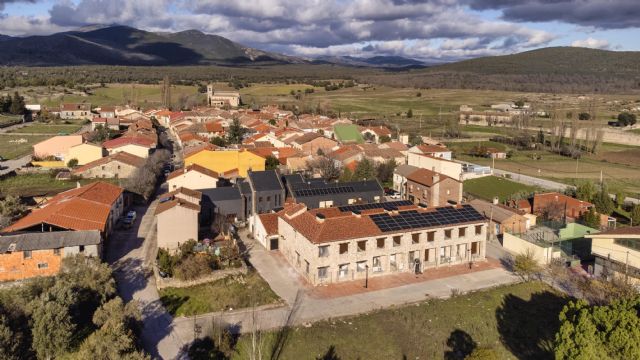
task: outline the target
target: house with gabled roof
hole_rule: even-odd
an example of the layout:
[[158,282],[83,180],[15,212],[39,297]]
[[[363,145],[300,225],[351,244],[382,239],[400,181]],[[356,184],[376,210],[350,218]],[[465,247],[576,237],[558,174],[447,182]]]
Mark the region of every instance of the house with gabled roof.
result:
[[179,246],[190,240],[198,240],[199,220],[199,216],[201,209],[200,203],[202,198],[202,193],[192,190],[184,188],[180,188],[162,195],[158,197],[159,201],[155,212],[157,227],[157,246],[173,252],[178,250]]
[[156,143],[152,140],[145,137],[132,137],[124,136],[122,137],[106,141],[101,145],[107,150],[110,155],[120,152],[124,152],[144,158],[148,157],[153,149],[156,147]]
[[74,230],[98,230],[104,238],[110,234],[118,218],[122,215],[124,207],[123,189],[113,184],[98,181],[78,188],[59,193],[48,201],[14,223],[2,230],[2,232],[28,231],[35,232],[40,232]]
[[90,162],[74,169],[72,173],[77,176],[85,178],[128,178],[132,177],[136,170],[145,165],[145,159],[135,155],[124,152],[118,152]]
[[216,172],[197,164],[192,164],[180,169],[178,169],[169,174],[166,179],[169,190],[174,190],[182,187],[194,190],[199,190],[204,189],[215,188],[218,186],[218,182],[221,176]]
[[313,285],[318,285],[349,281],[406,272],[419,273],[434,268],[456,264],[470,264],[485,260],[486,219],[469,205],[423,208],[400,201],[387,203],[356,205],[310,210],[302,204],[288,204],[274,215],[258,216],[257,234],[261,237],[258,241],[269,249],[279,251],[297,272]]
[[462,182],[458,180],[431,170],[420,168],[408,174],[406,177],[405,189],[401,192],[404,198],[416,204],[424,204],[428,206],[440,206],[450,204],[459,204],[462,200],[463,187]]

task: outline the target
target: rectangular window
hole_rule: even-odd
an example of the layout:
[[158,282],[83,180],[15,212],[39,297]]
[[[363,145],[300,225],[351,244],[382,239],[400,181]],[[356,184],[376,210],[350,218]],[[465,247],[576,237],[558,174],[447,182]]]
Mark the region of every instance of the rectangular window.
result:
[[318,270],[318,278],[321,279],[326,279],[328,276],[328,267],[319,267]]
[[446,229],[444,230],[445,240],[450,240],[452,236],[452,229]]
[[317,249],[319,249],[319,257],[328,257],[329,255],[329,245],[324,245],[326,246],[321,246]]
[[386,238],[378,238],[377,241],[377,248],[380,249],[384,249],[385,247],[385,242]]
[[460,238],[464,238],[466,235],[466,227],[463,227],[458,229],[458,237]]
[[416,233],[412,234],[412,244],[419,244],[420,242],[420,233]]
[[258,199],[259,200],[257,201],[261,203],[263,200],[264,199],[260,196]]
[[267,202],[270,202],[271,201],[271,197],[269,196],[267,196],[266,199]]
[[23,252],[23,258],[26,259],[31,259],[32,257],[32,252],[31,250],[27,250]]
[[482,233],[482,225],[476,225],[475,228],[475,234],[477,235],[481,235]]
[[614,243],[621,246],[639,251],[640,251],[640,239],[622,238],[618,239],[614,239]]
[[341,264],[343,265],[339,265],[339,277],[341,278],[345,278],[348,276],[349,268],[349,264]]
[[59,256],[61,255],[61,249],[59,248],[57,248],[53,250],[54,255]]
[[357,242],[357,251],[360,252],[365,252],[366,250],[367,245],[367,241],[366,240],[362,240]]
[[393,239],[393,247],[397,247],[401,245],[401,238],[403,237],[399,236],[394,236]]
[[393,271],[397,270],[397,258],[396,254],[393,254],[389,256],[389,265],[391,270]]
[[360,261],[356,263],[356,271],[359,272],[365,272],[367,267],[367,261]]
[[382,270],[381,257],[379,256],[375,257],[373,257],[373,262],[372,260],[373,266],[373,272],[382,272]]
[[430,231],[428,232],[427,233],[427,241],[429,242],[433,242],[435,239],[435,231]]
[[305,261],[305,272],[308,276],[310,272],[310,265],[308,261],[306,259]]
[[340,255],[348,253],[349,243],[343,243],[339,244],[339,253]]
[[37,269],[44,269],[48,268],[48,263],[38,263],[37,267],[39,268]]
[[82,253],[85,251],[85,247],[84,245],[80,245],[79,248],[79,252]]

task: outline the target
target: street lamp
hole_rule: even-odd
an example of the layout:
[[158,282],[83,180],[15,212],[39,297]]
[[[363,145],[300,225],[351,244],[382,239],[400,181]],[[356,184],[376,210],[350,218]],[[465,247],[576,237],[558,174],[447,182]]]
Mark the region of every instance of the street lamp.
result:
[[365,266],[366,273],[365,271],[365,286],[363,287],[368,288],[368,273],[369,267],[367,263]]

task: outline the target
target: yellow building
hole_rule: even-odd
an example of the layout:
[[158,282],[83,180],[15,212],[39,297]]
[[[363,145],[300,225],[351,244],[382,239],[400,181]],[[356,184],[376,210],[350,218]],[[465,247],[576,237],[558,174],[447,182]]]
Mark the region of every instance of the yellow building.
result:
[[249,169],[256,171],[261,171],[265,170],[265,158],[246,150],[227,150],[219,151],[203,150],[198,152],[191,154],[185,158],[185,166],[196,164],[220,174],[236,169],[238,170],[238,175],[245,178]]
[[66,157],[67,161],[74,158],[78,160],[78,165],[84,165],[96,160],[100,159],[104,156],[106,151],[101,146],[89,143],[85,143],[77,145],[71,147]]

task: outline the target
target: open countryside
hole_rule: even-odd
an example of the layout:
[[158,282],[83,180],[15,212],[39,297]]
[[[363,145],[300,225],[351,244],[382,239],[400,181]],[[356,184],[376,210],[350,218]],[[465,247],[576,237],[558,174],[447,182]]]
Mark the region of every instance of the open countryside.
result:
[[0,303],[0,360],[90,359],[171,360],[376,360],[399,359],[487,360],[510,359],[640,359],[640,49],[639,4],[593,0],[525,3],[468,1],[327,1],[310,6],[278,0],[183,5],[173,1],[100,4],[94,1],[40,2],[18,0],[0,3]]

